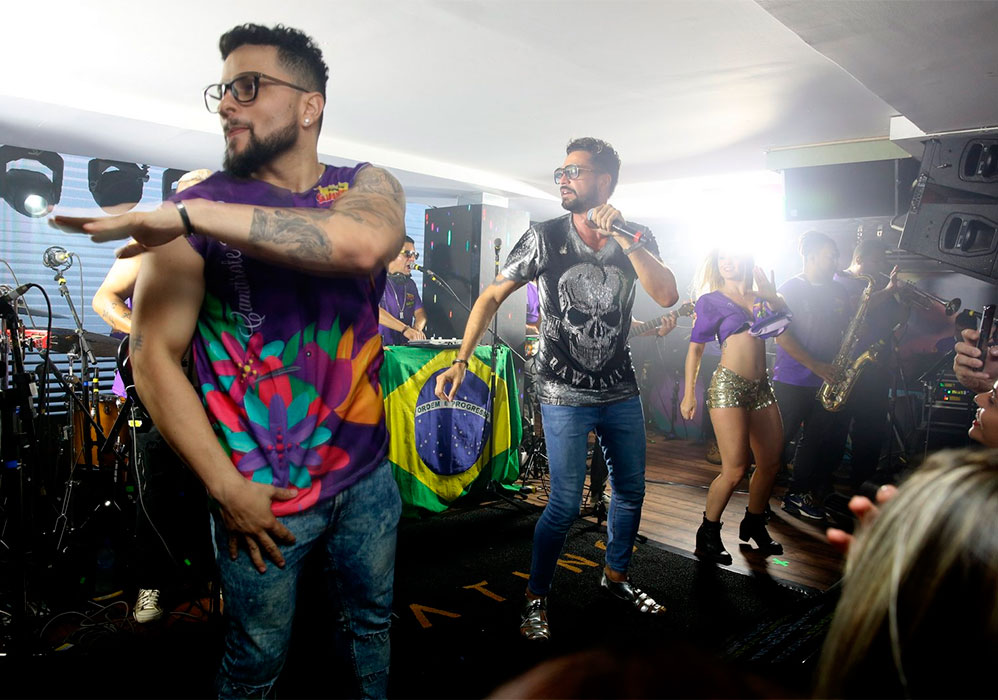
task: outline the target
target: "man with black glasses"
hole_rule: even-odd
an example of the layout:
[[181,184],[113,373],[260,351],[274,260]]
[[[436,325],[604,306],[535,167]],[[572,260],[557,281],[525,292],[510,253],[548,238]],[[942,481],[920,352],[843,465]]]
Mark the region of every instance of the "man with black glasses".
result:
[[[137,388],[151,416],[171,446],[200,477],[216,505],[212,517],[228,626],[217,688],[221,697],[260,697],[270,694],[287,655],[299,575],[309,551],[322,549],[337,621],[333,634],[353,672],[356,687],[340,691],[365,697],[385,697],[389,662],[389,627],[400,498],[385,456],[388,438],[376,372],[383,359],[376,312],[386,281],[386,266],[403,245],[405,201],[401,186],[388,172],[372,166],[334,167],[319,163],[317,150],[328,72],[317,45],[302,32],[281,26],[240,25],[221,37],[222,81],[204,91],[208,110],[219,114],[226,139],[224,171],[174,197],[160,209],[101,220],[55,217],[56,225],[89,233],[97,242],[133,236],[119,255],[145,251],[136,291],[131,347]],[[193,340],[198,391],[185,380],[179,359]]]
[[427,319],[416,284],[411,278],[412,266],[420,255],[415,250],[415,241],[406,235],[402,251],[388,264],[388,278],[384,294],[381,300],[379,314],[380,332],[385,345],[405,345],[411,340],[425,340],[424,330]]
[[665,610],[646,593],[629,583],[627,572],[643,505],[646,443],[643,414],[627,341],[637,280],[657,303],[667,308],[679,300],[674,275],[659,259],[655,240],[646,230],[633,237],[614,231],[613,226],[625,224],[620,212],[607,203],[617,182],[621,160],[610,144],[595,138],[577,138],[568,144],[564,164],[553,172],[567,215],[531,226],[514,247],[498,277],[479,297],[471,312],[455,363],[437,378],[436,395],[443,400],[453,400],[464,379],[469,357],[501,303],[516,289],[536,279],[541,307],[541,326],[536,379],[549,462],[551,490],[549,501],[535,528],[532,560],[520,630],[525,639],[548,640],[547,598],[568,530],[579,514],[585,477],[588,435],[594,430],[607,458],[612,494],[607,523],[608,539],[601,587],[643,613],[659,614]]

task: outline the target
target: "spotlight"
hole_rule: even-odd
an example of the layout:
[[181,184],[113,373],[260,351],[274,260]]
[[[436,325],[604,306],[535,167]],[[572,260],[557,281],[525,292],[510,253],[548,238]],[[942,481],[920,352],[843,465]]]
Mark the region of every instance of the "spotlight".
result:
[[165,201],[171,196],[176,193],[176,189],[177,181],[187,172],[179,169],[169,168],[163,172],[162,179],[162,200]]
[[97,204],[108,214],[119,214],[129,211],[141,200],[144,183],[149,180],[148,167],[132,163],[94,158],[88,164],[89,188]]
[[[64,163],[62,157],[53,152],[28,149],[8,145],[0,146],[0,163],[4,169],[0,177],[0,192],[9,205],[24,216],[39,217],[47,215],[60,200],[63,179]],[[42,172],[20,168],[7,169],[8,164],[14,161],[34,161],[44,166],[52,172],[51,179]]]

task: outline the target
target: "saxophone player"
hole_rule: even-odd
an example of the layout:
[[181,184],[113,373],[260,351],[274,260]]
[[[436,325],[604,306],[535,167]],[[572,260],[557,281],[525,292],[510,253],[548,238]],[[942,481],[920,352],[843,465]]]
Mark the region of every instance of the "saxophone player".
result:
[[[819,499],[821,460],[821,433],[813,420],[823,412],[815,397],[822,382],[836,382],[837,374],[832,362],[841,344],[843,333],[851,317],[848,291],[833,278],[838,268],[838,248],[832,239],[818,231],[808,231],[800,237],[799,250],[802,260],[802,272],[786,281],[778,290],[793,314],[794,324],[776,338],[777,350],[773,373],[773,387],[783,421],[783,462],[793,461],[793,474],[782,508],[793,516],[818,521],[823,520],[826,515]],[[796,457],[787,448],[799,431],[802,437],[797,441]]]
[[885,435],[895,327],[906,322],[908,308],[898,302],[897,268],[889,269],[884,243],[876,239],[865,239],[856,246],[850,266],[835,275],[835,279],[849,291],[852,311],[857,309],[870,277],[874,280],[866,318],[859,333],[850,361],[871,349],[871,360],[863,365],[861,380],[855,382],[842,410],[832,413],[824,410],[820,422],[828,427],[821,432],[825,437],[825,447],[820,452],[825,456],[830,472],[838,466],[844,454],[847,437],[852,441],[850,484],[853,491],[857,491],[862,483],[872,477],[878,465]]

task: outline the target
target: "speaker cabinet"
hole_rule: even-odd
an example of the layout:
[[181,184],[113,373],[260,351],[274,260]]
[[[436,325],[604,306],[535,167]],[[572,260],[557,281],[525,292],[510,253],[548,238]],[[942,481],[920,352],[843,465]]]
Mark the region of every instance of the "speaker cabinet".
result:
[[[422,297],[428,320],[427,327],[431,334],[438,337],[462,337],[468,317],[466,307],[470,308],[484,289],[494,280],[496,273],[495,239],[500,241],[499,260],[504,261],[510,250],[530,225],[528,213],[488,204],[474,204],[426,210],[424,238],[425,266],[437,274],[456,293],[452,296],[446,288],[424,273]],[[499,335],[517,351],[522,352],[525,335],[526,289],[522,286],[504,302],[497,313]],[[491,344],[491,335],[486,333],[481,342]]]
[[930,140],[926,143],[921,166],[899,246],[904,250],[942,262],[968,275],[987,281],[998,280],[998,138],[963,137]]

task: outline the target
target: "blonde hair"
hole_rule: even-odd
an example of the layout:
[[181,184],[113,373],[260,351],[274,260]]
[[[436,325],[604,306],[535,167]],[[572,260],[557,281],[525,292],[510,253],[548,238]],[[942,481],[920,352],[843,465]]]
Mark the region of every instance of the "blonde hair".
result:
[[820,659],[816,695],[822,697],[964,697],[980,692],[998,654],[998,449],[981,451],[953,450],[936,453],[899,489],[897,496],[886,504],[870,529],[859,534],[849,553],[841,597]]
[[[704,294],[715,291],[723,287],[724,281],[719,270],[718,261],[721,250],[716,248],[711,250],[702,262],[694,276],[690,291],[690,296],[694,301]],[[742,254],[734,254],[730,256],[737,259],[742,267],[743,274],[750,282],[753,278],[754,262],[753,256]]]

